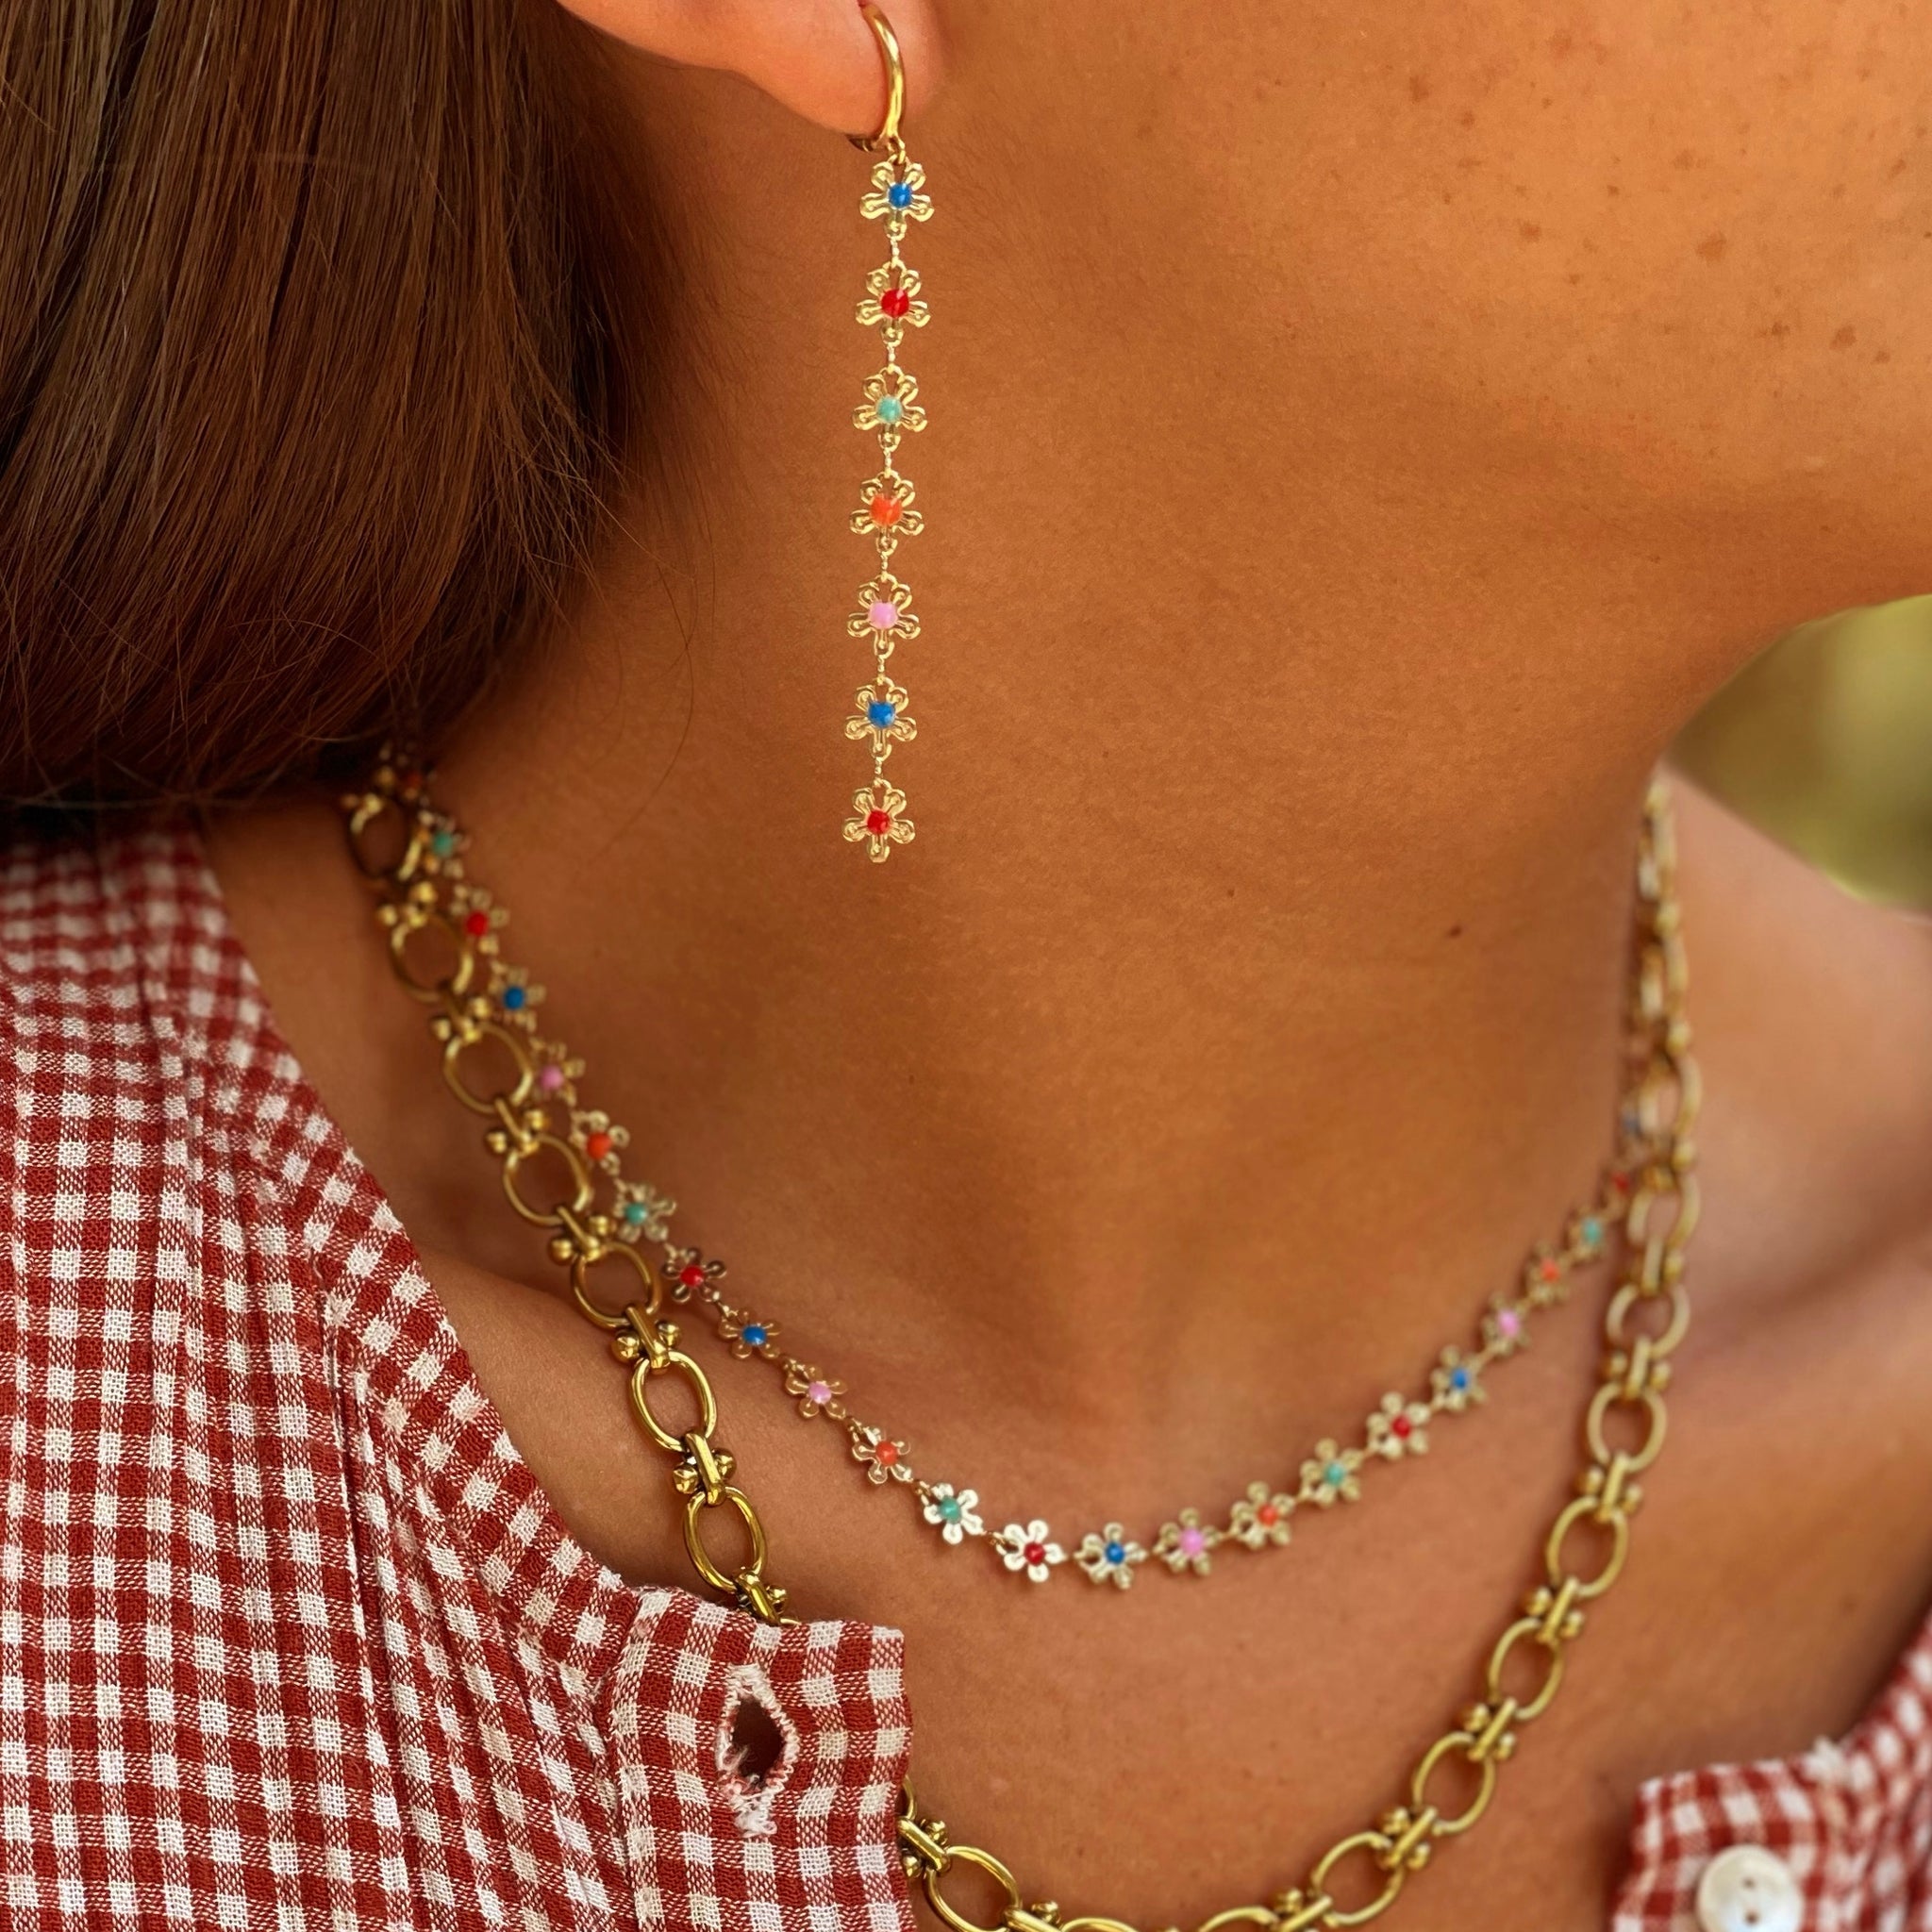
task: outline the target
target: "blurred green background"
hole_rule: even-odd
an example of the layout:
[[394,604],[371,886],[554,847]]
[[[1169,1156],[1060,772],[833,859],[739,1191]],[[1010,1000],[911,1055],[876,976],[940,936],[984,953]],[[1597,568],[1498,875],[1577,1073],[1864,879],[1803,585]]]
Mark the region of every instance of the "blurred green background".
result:
[[1874,901],[1932,908],[1932,594],[1846,612],[1798,627],[1755,661],[1692,724],[1680,740],[1674,758],[1689,774],[1775,837],[1816,862],[1852,891]]

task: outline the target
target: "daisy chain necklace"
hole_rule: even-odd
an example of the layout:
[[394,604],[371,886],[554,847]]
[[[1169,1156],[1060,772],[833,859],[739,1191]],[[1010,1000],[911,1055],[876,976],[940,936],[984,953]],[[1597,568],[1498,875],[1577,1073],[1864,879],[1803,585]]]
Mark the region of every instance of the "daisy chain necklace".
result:
[[391,940],[408,945],[428,926],[441,926],[471,958],[463,988],[470,1023],[529,1062],[522,1100],[537,1100],[545,1131],[573,1151],[593,1191],[588,1224],[597,1240],[629,1249],[673,1302],[704,1310],[712,1336],[735,1357],[767,1366],[774,1389],[805,1421],[829,1424],[843,1435],[853,1462],[876,1492],[908,1495],[942,1548],[983,1548],[1004,1572],[1038,1586],[1071,1566],[1095,1584],[1127,1590],[1144,1570],[1188,1579],[1211,1575],[1218,1555],[1274,1552],[1291,1544],[1296,1518],[1361,1501],[1363,1481],[1428,1452],[1431,1428],[1478,1412],[1487,1400],[1489,1373],[1527,1346],[1536,1317],[1567,1302],[1574,1274],[1603,1257],[1642,1156],[1638,1119],[1641,1060],[1623,1099],[1617,1147],[1592,1199],[1568,1215],[1557,1238],[1531,1249],[1512,1288],[1491,1295],[1464,1343],[1446,1345],[1408,1391],[1390,1390],[1353,1434],[1324,1439],[1212,1514],[1189,1505],[1136,1534],[1114,1512],[1098,1511],[1072,1545],[1058,1539],[1044,1511],[1020,1509],[997,1529],[978,1489],[923,1474],[905,1437],[853,1411],[844,1381],[783,1344],[779,1321],[727,1297],[725,1262],[671,1238],[675,1202],[650,1183],[625,1174],[628,1129],[579,1098],[584,1063],[539,1023],[545,990],[502,951],[508,911],[468,870],[469,835],[432,799],[423,772],[385,758],[372,775],[370,793],[344,801],[358,839],[357,813],[397,811],[410,822],[412,895],[408,917],[391,916]]

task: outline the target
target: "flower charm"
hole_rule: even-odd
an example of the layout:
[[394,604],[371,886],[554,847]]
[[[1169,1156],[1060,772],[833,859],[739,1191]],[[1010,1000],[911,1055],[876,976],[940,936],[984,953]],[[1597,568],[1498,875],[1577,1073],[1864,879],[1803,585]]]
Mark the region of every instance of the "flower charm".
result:
[[1522,1309],[1501,1295],[1495,1297],[1483,1319],[1481,1330],[1486,1351],[1493,1359],[1506,1359],[1528,1345],[1527,1325]]
[[910,537],[923,532],[923,516],[913,506],[916,491],[911,483],[895,473],[884,471],[861,485],[859,506],[851,515],[850,526],[855,534],[875,538],[879,536]]
[[561,1042],[547,1042],[539,1039],[532,1041],[530,1049],[535,1066],[534,1084],[537,1093],[545,1101],[555,1101],[575,1111],[576,1104],[575,1083],[585,1071],[583,1060],[571,1057]]
[[1566,1299],[1569,1291],[1568,1272],[1563,1260],[1546,1249],[1540,1248],[1525,1260],[1523,1276],[1525,1293],[1535,1306],[1547,1307]]
[[1459,1349],[1450,1345],[1441,1352],[1439,1365],[1431,1374],[1431,1383],[1437,1406],[1447,1413],[1460,1413],[1472,1404],[1486,1401],[1487,1392],[1479,1378],[1480,1367],[1474,1360],[1465,1357]]
[[854,411],[855,425],[861,430],[881,430],[893,434],[922,431],[926,423],[926,413],[915,401],[918,391],[917,380],[905,371],[891,367],[879,371],[868,379],[863,390],[864,402]]
[[847,1387],[841,1380],[822,1376],[816,1367],[794,1360],[788,1361],[783,1384],[788,1393],[798,1398],[798,1411],[808,1421],[823,1414],[836,1421],[845,1421],[846,1412],[842,1399]]
[[525,968],[506,966],[494,960],[491,976],[491,991],[504,1022],[527,1031],[533,1029],[534,1009],[543,999],[543,988],[530,983]]
[[907,1443],[887,1437],[878,1427],[854,1428],[852,1439],[852,1454],[865,1468],[866,1478],[874,1485],[884,1485],[888,1480],[909,1481],[912,1476]]
[[423,803],[428,774],[393,741],[386,741],[379,747],[377,766],[371,778],[372,789],[381,796],[396,798],[412,805]]
[[460,856],[468,842],[467,837],[447,815],[431,811],[422,817],[423,850],[419,861],[420,871],[430,876],[441,875],[456,879],[462,877]]
[[668,1238],[668,1218],[675,1211],[675,1203],[658,1192],[648,1182],[620,1180],[615,1187],[615,1201],[612,1218],[620,1239],[634,1242],[642,1238],[660,1242]]
[[1049,1526],[1043,1520],[1036,1519],[1025,1524],[1008,1524],[993,1540],[1006,1567],[1012,1572],[1024,1571],[1028,1580],[1037,1584],[1047,1581],[1052,1568],[1065,1562],[1065,1553],[1059,1544],[1051,1541]]
[[730,1344],[730,1352],[736,1358],[744,1359],[756,1355],[767,1359],[774,1359],[778,1324],[774,1322],[762,1321],[739,1310],[726,1308],[721,1313],[718,1329],[721,1338]]
[[673,1301],[687,1302],[695,1294],[712,1300],[716,1283],[723,1279],[727,1270],[723,1260],[706,1259],[698,1249],[690,1247],[674,1247],[666,1250],[663,1276]]
[[1074,1559],[1095,1585],[1109,1582],[1122,1589],[1129,1588],[1134,1581],[1133,1567],[1145,1561],[1148,1553],[1144,1547],[1127,1538],[1122,1524],[1110,1522],[1101,1532],[1088,1532],[1075,1553]]
[[1433,1411],[1425,1403],[1407,1401],[1400,1393],[1386,1393],[1376,1413],[1369,1418],[1366,1433],[1369,1451],[1391,1461],[1407,1455],[1426,1454],[1428,1443],[1426,1429]]
[[951,1484],[936,1484],[924,1492],[923,1514],[926,1522],[939,1527],[942,1539],[949,1544],[958,1545],[967,1537],[978,1537],[984,1534],[983,1520],[977,1512],[978,1496],[973,1489],[956,1491]]
[[448,917],[456,929],[480,957],[494,959],[498,950],[498,933],[508,920],[508,911],[494,904],[489,891],[465,882],[457,884],[449,895]]
[[920,620],[910,609],[912,589],[889,571],[881,571],[874,578],[860,588],[853,613],[848,619],[848,635],[872,641],[881,657],[889,656],[897,643],[916,639],[920,633]]
[[856,694],[857,712],[846,721],[847,739],[871,738],[874,756],[885,756],[893,742],[908,741],[916,736],[916,726],[906,710],[908,693],[881,674],[873,686],[861,687]]
[[1222,1533],[1201,1522],[1198,1510],[1189,1507],[1180,1511],[1177,1521],[1164,1524],[1153,1550],[1175,1574],[1191,1572],[1205,1577],[1211,1570],[1211,1550]]
[[929,319],[929,306],[919,297],[921,279],[917,272],[902,262],[890,262],[874,269],[867,277],[868,295],[858,304],[857,319],[861,325],[883,325],[889,332],[889,340],[895,340],[905,326],[923,327]]
[[1266,1483],[1250,1484],[1245,1499],[1235,1505],[1230,1516],[1230,1534],[1248,1548],[1257,1550],[1268,1544],[1286,1545],[1291,1540],[1290,1518],[1295,1506],[1293,1496],[1271,1492]]
[[857,842],[862,840],[869,841],[869,856],[874,862],[883,862],[890,855],[892,845],[910,841],[914,836],[913,823],[904,816],[906,795],[881,778],[854,793],[855,817],[846,820],[842,833],[847,841]]
[[612,1123],[608,1114],[600,1109],[572,1112],[570,1141],[581,1150],[591,1164],[610,1174],[616,1174],[618,1167],[617,1154],[628,1144],[628,1130]]
[[896,240],[903,239],[908,222],[929,220],[933,206],[924,190],[925,174],[922,164],[890,156],[877,164],[872,174],[872,191],[860,200],[860,213],[868,219],[884,219],[888,234]]
[[1339,1500],[1353,1502],[1360,1498],[1357,1474],[1361,1459],[1360,1452],[1353,1449],[1341,1450],[1332,1439],[1324,1439],[1316,1444],[1314,1455],[1302,1465],[1301,1483],[1304,1493],[1320,1507],[1329,1508]]
[[1601,1216],[1592,1213],[1579,1216],[1570,1229],[1570,1244],[1577,1258],[1584,1261],[1593,1260],[1603,1253],[1606,1244],[1607,1231]]

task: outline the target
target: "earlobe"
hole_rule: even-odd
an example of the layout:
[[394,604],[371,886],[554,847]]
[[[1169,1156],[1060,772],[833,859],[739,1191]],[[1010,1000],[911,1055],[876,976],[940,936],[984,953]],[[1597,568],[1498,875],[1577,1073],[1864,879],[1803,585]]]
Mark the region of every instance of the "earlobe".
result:
[[[585,22],[640,50],[679,63],[738,73],[794,112],[839,133],[861,133],[878,125],[884,88],[876,44],[855,0],[556,0]],[[933,0],[881,0],[904,52],[910,110],[916,112],[934,92],[939,67],[939,40]]]

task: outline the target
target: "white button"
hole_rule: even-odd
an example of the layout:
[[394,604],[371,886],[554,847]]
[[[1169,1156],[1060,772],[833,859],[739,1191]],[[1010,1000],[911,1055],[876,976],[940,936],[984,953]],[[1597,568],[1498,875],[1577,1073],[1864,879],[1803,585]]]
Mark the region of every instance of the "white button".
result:
[[1697,1922],[1702,1932],[1802,1932],[1804,1910],[1802,1892],[1789,1867],[1781,1858],[1759,1845],[1735,1845],[1713,1858],[1701,1876],[1696,1896]]

